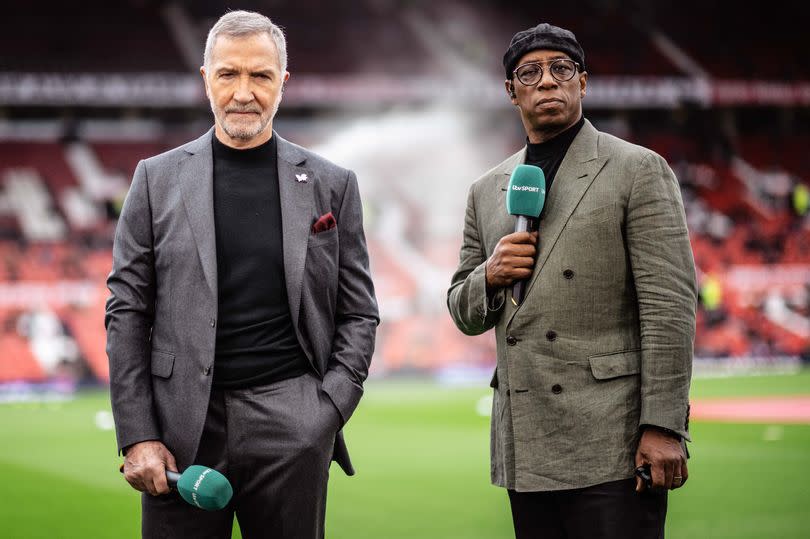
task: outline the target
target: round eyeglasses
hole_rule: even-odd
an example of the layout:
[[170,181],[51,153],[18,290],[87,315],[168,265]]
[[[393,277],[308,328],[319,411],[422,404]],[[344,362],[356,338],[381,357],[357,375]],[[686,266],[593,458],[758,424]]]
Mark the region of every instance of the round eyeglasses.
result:
[[[571,80],[574,76],[579,68],[579,64],[569,59],[556,59],[548,63],[548,68],[553,78],[559,82],[565,82]],[[543,77],[543,68],[541,63],[531,62],[517,67],[513,72],[519,81],[526,86],[532,86],[537,84]]]

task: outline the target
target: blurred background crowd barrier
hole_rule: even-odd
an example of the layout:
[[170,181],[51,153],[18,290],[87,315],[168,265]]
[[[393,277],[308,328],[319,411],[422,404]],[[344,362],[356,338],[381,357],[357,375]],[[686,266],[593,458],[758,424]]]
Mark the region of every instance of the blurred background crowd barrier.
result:
[[382,316],[371,377],[422,374],[462,380],[487,377],[495,363],[492,336],[466,337],[455,329],[445,308],[445,293],[457,261],[467,189],[476,178],[524,144],[522,125],[505,95],[500,59],[513,32],[546,21],[572,29],[585,49],[589,83],[584,114],[600,129],[653,149],[667,159],[681,183],[701,290],[696,345],[696,371],[792,370],[810,358],[810,190],[810,65],[803,17],[790,16],[789,2],[770,1],[766,9],[738,9],[738,2],[593,0],[567,3],[470,1],[247,1],[236,6],[220,1],[87,0],[77,5],[37,0],[11,6],[0,20],[0,385],[0,399],[12,399],[31,391],[63,392],[108,381],[103,316],[114,226],[137,162],[199,136],[213,124],[198,71],[207,29],[228,8],[254,9],[271,17],[287,34],[291,76],[274,126],[280,135],[357,171],[364,203],[371,264]]

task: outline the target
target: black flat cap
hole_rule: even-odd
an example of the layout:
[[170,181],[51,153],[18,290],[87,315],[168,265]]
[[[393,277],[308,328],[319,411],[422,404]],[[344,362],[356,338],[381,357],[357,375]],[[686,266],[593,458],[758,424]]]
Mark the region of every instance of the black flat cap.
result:
[[515,33],[503,58],[503,63],[507,79],[511,79],[513,71],[519,59],[525,54],[534,50],[544,49],[564,52],[574,61],[579,64],[581,70],[585,71],[584,56],[584,51],[577,41],[575,36],[571,31],[545,23],[541,23],[535,27]]

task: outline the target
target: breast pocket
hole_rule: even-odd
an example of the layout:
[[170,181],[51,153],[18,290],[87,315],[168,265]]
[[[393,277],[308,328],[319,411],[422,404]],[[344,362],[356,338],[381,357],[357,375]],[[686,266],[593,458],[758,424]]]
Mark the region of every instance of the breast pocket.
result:
[[339,241],[337,229],[336,228],[313,235],[310,235],[308,244],[305,267],[304,290],[312,288],[320,305],[334,307],[336,301],[339,272]]
[[336,226],[335,228],[315,234],[311,234],[309,238],[308,245],[309,248],[316,248],[338,243],[338,230]]
[[573,228],[580,228],[598,225],[602,225],[616,220],[616,212],[617,208],[615,203],[605,205],[596,208],[581,210],[577,210],[571,217],[568,223],[568,227]]

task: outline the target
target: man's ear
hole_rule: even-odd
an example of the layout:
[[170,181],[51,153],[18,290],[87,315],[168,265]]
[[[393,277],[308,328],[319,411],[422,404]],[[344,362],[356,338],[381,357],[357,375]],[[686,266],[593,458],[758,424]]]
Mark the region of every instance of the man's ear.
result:
[[283,94],[286,88],[286,84],[290,78],[291,75],[289,71],[285,71],[282,81],[281,90],[280,88],[280,93]]
[[580,90],[581,98],[585,98],[587,91],[587,83],[588,73],[584,71],[580,74],[579,80],[580,82]]
[[517,100],[516,102],[517,97],[515,91],[513,81],[506,79],[505,82],[505,88],[508,95],[513,105],[517,105]]
[[207,80],[206,75],[206,71],[205,66],[201,66],[199,70],[201,75],[203,79],[205,92],[206,96],[210,99]]

